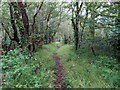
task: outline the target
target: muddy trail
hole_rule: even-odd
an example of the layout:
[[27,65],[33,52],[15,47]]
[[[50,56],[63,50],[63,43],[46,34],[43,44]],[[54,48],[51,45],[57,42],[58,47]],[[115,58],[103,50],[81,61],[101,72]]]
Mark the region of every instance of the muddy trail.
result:
[[[55,51],[53,54],[53,59],[55,62],[55,68],[54,66],[55,70],[55,77],[54,75],[55,80],[53,80],[53,82],[55,86],[55,87],[60,88],[67,88],[67,86],[65,82],[65,76],[66,76],[64,72],[63,71],[63,65],[60,61],[63,59],[59,57]],[[61,46],[57,46],[55,47],[59,49],[60,47]]]

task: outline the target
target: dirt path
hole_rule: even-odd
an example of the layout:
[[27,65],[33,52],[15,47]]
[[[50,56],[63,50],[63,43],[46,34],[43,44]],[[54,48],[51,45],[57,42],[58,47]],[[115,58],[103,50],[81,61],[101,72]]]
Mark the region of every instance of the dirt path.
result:
[[[55,62],[55,78],[54,76],[55,80],[53,80],[53,82],[57,88],[66,88],[67,86],[64,80],[65,79],[65,75],[62,70],[63,70],[63,66],[61,62],[59,61],[63,59],[59,57],[55,51],[53,54],[53,59]],[[60,46],[56,46],[56,48],[60,48]]]

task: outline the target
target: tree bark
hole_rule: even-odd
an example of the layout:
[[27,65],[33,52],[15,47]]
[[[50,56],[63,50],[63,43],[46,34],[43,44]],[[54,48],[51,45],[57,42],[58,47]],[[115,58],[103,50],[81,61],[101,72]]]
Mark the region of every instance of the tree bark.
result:
[[[95,27],[94,22],[93,20],[91,27],[90,25],[90,28],[91,32],[90,30],[91,36],[91,49],[94,56],[96,56],[95,49],[94,51],[94,46],[95,34],[95,30],[94,25]],[[94,10],[94,6],[93,5],[91,12],[91,19],[94,20],[95,20]]]
[[0,30],[0,57],[2,54],[2,30]]
[[50,23],[50,17],[51,13],[49,13],[47,17],[47,18],[46,22],[47,20],[46,30],[47,34],[46,32],[46,43],[48,44],[50,40],[49,41],[49,36],[50,32],[48,30],[50,26],[49,27]]
[[[34,31],[34,28],[36,20],[36,17],[38,14],[43,5],[43,1],[44,2],[43,0],[40,6],[39,6],[33,17],[32,30],[32,35],[31,33],[32,37],[32,40],[37,40],[34,38],[35,29]],[[32,41],[32,51],[35,51],[35,45],[34,41]]]
[[[37,33],[40,34],[41,28],[40,23],[40,19],[38,19],[38,29]],[[40,16],[40,13],[39,14]],[[39,16],[39,18],[40,18],[40,17]]]
[[[78,22],[79,23],[79,13],[80,12],[83,4],[83,2],[80,4],[80,7],[79,7],[79,2],[76,2],[74,8],[72,8],[72,18],[71,21],[72,21],[72,24],[74,29],[74,38],[75,38],[75,50],[78,50],[78,46],[80,45],[78,44],[79,43],[79,35],[78,32],[79,32]],[[74,18],[74,12],[75,12],[75,18]],[[75,10],[76,9],[76,10]],[[75,19],[75,20],[74,20]]]
[[77,36],[79,36],[78,33],[79,27],[78,29],[79,16],[79,4],[80,3],[76,2],[76,9],[77,7],[76,16],[76,24],[75,37],[75,42],[76,50],[78,50],[79,37]]
[[43,0],[40,6],[39,6],[36,12],[33,17],[32,30],[32,34],[34,34],[34,26],[36,21],[35,20],[35,19],[43,5],[43,1],[44,2]]
[[83,35],[85,27],[87,18],[88,18],[88,6],[86,10],[86,15],[83,23],[83,27],[80,23],[81,28],[82,26],[81,36],[80,38],[82,39],[80,39],[82,43],[83,40],[83,37],[84,33]]
[[14,31],[14,41],[18,42],[19,44],[19,39],[18,35],[17,28],[15,24],[15,22],[13,12],[12,4],[10,2],[10,11],[11,23],[12,27]]
[[21,0],[18,0],[18,4],[20,8],[20,12],[22,16],[22,20],[24,27],[25,31],[24,32],[24,39],[27,40],[29,35],[29,21],[28,16],[25,9],[26,5],[24,4],[23,3]]

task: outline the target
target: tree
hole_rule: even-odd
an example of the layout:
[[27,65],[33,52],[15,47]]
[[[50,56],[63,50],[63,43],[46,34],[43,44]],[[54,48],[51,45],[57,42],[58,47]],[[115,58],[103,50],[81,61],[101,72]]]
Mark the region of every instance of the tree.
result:
[[14,15],[16,14],[12,12],[15,12],[13,11],[13,7],[11,7],[15,4],[14,3],[10,3],[9,5],[10,7],[10,11],[11,23],[12,27],[14,31],[14,38],[11,40],[17,41],[15,42],[19,43],[18,31],[16,25]]
[[26,12],[26,9],[25,8],[27,7],[26,3],[22,4],[24,3],[20,0],[18,0],[18,4],[20,8],[20,12],[22,16],[22,20],[24,27],[24,37],[25,41],[27,41],[29,34],[29,21],[28,16]]
[[78,50],[79,37],[78,33],[79,29],[78,25],[79,21],[79,14],[83,4],[83,1],[80,5],[80,8],[79,6],[79,2],[74,2],[76,3],[71,6],[72,8],[72,19],[71,19],[74,30],[74,34],[75,42],[75,49]]
[[0,25],[0,57],[2,54],[2,29]]

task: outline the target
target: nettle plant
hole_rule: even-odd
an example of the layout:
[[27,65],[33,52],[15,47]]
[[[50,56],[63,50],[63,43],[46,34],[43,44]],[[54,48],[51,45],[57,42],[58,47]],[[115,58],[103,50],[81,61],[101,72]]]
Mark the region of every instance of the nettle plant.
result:
[[24,50],[20,49],[13,49],[15,50],[11,50],[6,54],[8,55],[3,55],[1,61],[2,59],[2,70],[6,77],[4,77],[5,84],[7,85],[11,84],[10,85],[14,83],[10,81],[14,80],[12,81],[16,82],[17,79],[18,81],[18,79],[21,74],[20,72],[24,70],[24,69],[28,69],[27,68],[26,66],[22,67],[23,63],[25,65],[26,63],[27,65],[27,63],[30,58],[26,55]]
[[96,61],[95,62],[98,68],[99,66],[100,70],[99,71],[104,78],[105,80],[109,81],[109,82],[114,84],[116,86],[120,85],[119,84],[119,77],[118,73],[119,67],[116,61],[117,61],[117,60],[111,57],[103,56],[98,56],[98,60]]
[[[10,68],[14,65],[15,65],[19,64],[19,66],[21,62],[22,64],[24,61],[26,64],[28,59],[29,61],[29,58],[26,54],[25,56],[25,51],[24,51],[21,49],[13,49],[15,50],[11,50],[6,54],[8,55],[2,55],[2,59],[3,67],[2,66],[3,71],[9,69]],[[6,66],[9,67],[9,68],[6,68]]]
[[18,88],[22,88],[31,87],[35,88],[47,86],[50,84],[45,82],[49,81],[49,76],[50,72],[44,71],[47,69],[43,69],[41,68],[42,66],[40,60],[39,62],[33,57],[29,55],[31,54],[27,54],[27,51],[25,50],[20,49],[16,49],[14,50],[9,51],[7,55],[3,55],[1,61],[2,59],[2,70],[4,75],[3,80],[4,84],[3,82],[3,87],[9,88],[13,87]]
[[98,60],[96,61],[95,61],[98,66],[102,66],[112,69],[117,69],[118,68],[117,65],[117,61],[116,63],[117,60],[111,57],[103,56],[98,56]]

